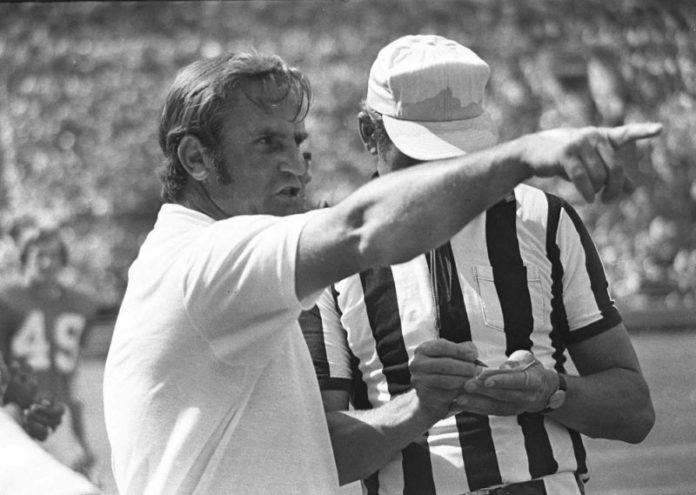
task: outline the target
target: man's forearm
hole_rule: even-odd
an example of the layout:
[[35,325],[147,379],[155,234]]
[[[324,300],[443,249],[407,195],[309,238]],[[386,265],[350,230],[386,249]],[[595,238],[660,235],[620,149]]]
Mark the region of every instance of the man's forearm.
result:
[[620,440],[632,443],[637,443],[643,440],[654,424],[655,416],[647,385],[640,373],[631,369],[616,368],[581,377],[568,376],[567,381],[567,389],[566,399],[562,407],[548,415],[571,429],[594,438],[606,438]]
[[445,161],[420,164],[383,176],[366,184],[335,206],[321,211],[304,228],[300,243],[296,281],[297,294],[301,298],[348,276],[373,266],[386,266],[406,261],[445,242],[474,218],[507,194],[516,185],[530,176],[529,168],[516,161],[521,146],[517,140],[491,149]]
[[382,177],[365,185],[336,206],[315,216],[306,225],[302,233],[298,252],[296,276],[296,293],[302,298],[334,282],[372,266],[383,266],[403,262],[443,243],[521,182],[533,176],[544,177],[559,176],[571,179],[587,200],[592,200],[596,192],[603,189],[603,198],[615,198],[625,184],[622,169],[613,158],[614,149],[627,142],[656,134],[661,130],[659,126],[637,125],[615,128],[558,129],[526,136],[485,150],[444,161],[418,165]]
[[445,242],[471,220],[501,199],[517,185],[531,176],[530,170],[519,161],[521,154],[519,141],[513,141],[492,149],[442,162],[422,164],[383,177],[370,183],[347,200],[345,206],[351,209],[355,222],[360,225],[365,243],[363,250],[373,264],[386,265],[405,261],[429,249]]
[[366,478],[386,464],[395,455],[434,424],[436,419],[425,410],[419,407],[416,393],[412,390],[395,398],[388,403],[376,409],[326,412],[340,483],[344,484]]

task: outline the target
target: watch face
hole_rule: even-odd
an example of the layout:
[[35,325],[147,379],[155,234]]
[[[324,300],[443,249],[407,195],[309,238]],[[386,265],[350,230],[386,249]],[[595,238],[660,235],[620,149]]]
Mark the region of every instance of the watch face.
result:
[[558,389],[553,393],[549,399],[546,409],[549,411],[555,410],[561,406],[565,400],[567,385],[564,375],[559,373],[558,376],[559,381],[558,384]]

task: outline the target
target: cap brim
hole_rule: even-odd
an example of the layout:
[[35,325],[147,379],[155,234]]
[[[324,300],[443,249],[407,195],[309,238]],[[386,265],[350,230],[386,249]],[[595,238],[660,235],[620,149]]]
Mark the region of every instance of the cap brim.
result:
[[410,121],[397,119],[386,115],[382,116],[387,133],[397,148],[406,155],[418,160],[436,160],[450,158],[489,147],[497,143],[497,135],[492,118],[485,112],[475,118],[456,121],[436,122]]

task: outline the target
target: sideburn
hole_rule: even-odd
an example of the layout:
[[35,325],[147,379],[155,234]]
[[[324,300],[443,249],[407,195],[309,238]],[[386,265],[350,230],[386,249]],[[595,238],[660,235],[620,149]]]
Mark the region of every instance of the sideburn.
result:
[[212,159],[217,181],[223,185],[230,185],[232,182],[232,178],[229,170],[225,163],[224,157],[222,153],[219,149],[219,147],[212,148],[211,157]]

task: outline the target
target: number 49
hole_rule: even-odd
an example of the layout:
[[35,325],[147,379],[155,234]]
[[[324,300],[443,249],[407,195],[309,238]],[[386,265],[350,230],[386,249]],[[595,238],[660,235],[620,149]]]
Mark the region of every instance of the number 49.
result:
[[[15,336],[12,343],[12,352],[17,357],[23,357],[32,368],[37,371],[44,371],[51,368],[51,350],[50,337],[47,333],[44,313],[39,310],[34,310],[28,315],[20,329]],[[76,313],[63,313],[55,319],[53,331],[53,341],[55,345],[55,365],[58,370],[65,373],[70,373],[75,369],[79,355],[80,339],[85,326],[85,317]]]

